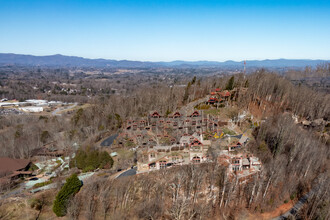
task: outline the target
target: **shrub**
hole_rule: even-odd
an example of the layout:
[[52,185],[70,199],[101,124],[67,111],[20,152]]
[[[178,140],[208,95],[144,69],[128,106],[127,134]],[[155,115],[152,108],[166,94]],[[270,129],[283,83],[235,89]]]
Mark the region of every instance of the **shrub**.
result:
[[45,116],[41,116],[43,115],[39,116],[39,120],[45,120],[46,124],[48,122],[48,118]]
[[30,171],[34,171],[39,169],[40,168],[36,165],[32,163],[31,164],[29,170]]
[[30,207],[39,211],[42,209],[42,201],[39,199],[35,198],[31,200],[31,202]]
[[196,106],[195,105],[195,109],[202,110],[206,110],[210,108],[212,106],[204,104],[200,104]]
[[73,116],[72,120],[75,126],[76,124],[77,126],[78,121],[79,121],[83,114],[83,110],[84,109],[80,108],[75,112],[77,113]]
[[85,172],[93,171],[95,168],[92,166],[90,165],[88,166],[84,168],[83,168],[82,172],[87,173]]
[[112,158],[106,151],[100,152],[96,150],[86,150],[79,149],[76,155],[76,156],[70,164],[70,167],[76,167],[86,172],[94,170],[98,168],[104,169],[108,169],[112,167],[113,163],[113,159]]
[[66,182],[57,195],[53,206],[53,211],[58,217],[65,216],[67,211],[67,207],[70,197],[75,195],[80,189],[82,187],[82,183],[78,178],[76,174],[74,174],[67,178]]
[[105,129],[104,125],[100,125],[98,128],[99,131],[103,131]]
[[47,181],[39,183],[34,184],[33,188],[37,188],[42,187],[48,185],[52,183],[52,180],[48,180],[50,181]]
[[227,128],[223,128],[223,133],[226,134],[230,135],[234,135],[237,134],[233,131]]
[[48,139],[50,136],[49,132],[46,130],[42,132],[41,135],[40,139],[42,143],[46,143]]

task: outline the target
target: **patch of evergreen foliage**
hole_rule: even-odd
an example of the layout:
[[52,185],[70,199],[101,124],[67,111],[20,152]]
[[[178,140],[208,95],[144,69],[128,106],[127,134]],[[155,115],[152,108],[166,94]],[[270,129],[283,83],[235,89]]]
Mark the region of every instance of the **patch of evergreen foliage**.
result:
[[48,180],[50,181],[40,182],[42,183],[37,183],[33,185],[33,188],[37,188],[42,187],[48,185],[52,183],[52,180]]
[[233,75],[228,81],[226,86],[226,90],[232,90],[234,87],[234,83],[235,79]]
[[88,150],[79,149],[75,157],[71,163],[71,167],[76,167],[86,172],[94,170],[98,168],[103,169],[109,169],[111,168],[113,164],[113,160],[111,156],[105,151],[99,152],[101,151],[86,149]]
[[34,171],[39,169],[40,168],[36,165],[32,163],[31,164],[29,168],[29,171]]
[[82,187],[82,183],[78,178],[76,174],[74,174],[67,178],[66,182],[57,195],[53,205],[53,211],[58,217],[65,216],[67,211],[67,208],[70,197],[77,193],[80,189]]

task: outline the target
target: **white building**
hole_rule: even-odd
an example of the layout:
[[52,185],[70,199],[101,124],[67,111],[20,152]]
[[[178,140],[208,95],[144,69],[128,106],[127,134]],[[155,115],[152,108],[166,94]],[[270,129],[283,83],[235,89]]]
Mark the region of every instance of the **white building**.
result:
[[22,107],[18,109],[25,112],[31,112],[35,113],[44,111],[43,110],[43,107],[32,106],[28,106],[26,107]]
[[42,100],[32,99],[28,99],[30,100],[26,100],[25,102],[30,103],[34,105],[47,105],[48,101],[46,100]]

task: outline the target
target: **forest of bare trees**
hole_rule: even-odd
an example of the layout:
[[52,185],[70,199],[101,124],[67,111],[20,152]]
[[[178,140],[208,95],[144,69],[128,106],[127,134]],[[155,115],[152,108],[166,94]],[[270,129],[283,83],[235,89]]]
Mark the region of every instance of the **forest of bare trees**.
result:
[[[294,200],[313,190],[309,203],[299,214],[302,219],[326,219],[330,218],[329,197],[329,161],[330,157],[329,138],[330,94],[316,91],[304,85],[295,85],[286,78],[277,74],[261,70],[249,75],[238,74],[234,76],[234,89],[236,93],[231,98],[233,104],[244,110],[251,110],[251,105],[261,109],[261,118],[265,121],[253,131],[254,138],[249,145],[249,150],[262,160],[263,170],[247,182],[236,179],[230,179],[227,175],[226,168],[215,163],[185,166],[123,179],[96,179],[86,184],[70,203],[68,213],[73,220],[83,216],[88,219],[120,219],[212,219],[216,218],[231,219],[244,215],[244,210],[251,212],[266,212],[288,200]],[[119,131],[124,121],[129,118],[145,116],[152,110],[156,109],[163,114],[177,110],[185,104],[208,95],[211,90],[219,87],[224,89],[231,76],[181,77],[168,84],[158,78],[149,84],[150,75],[139,78],[129,77],[125,79],[128,84],[119,81],[121,94],[104,94],[94,89],[89,98],[83,95],[67,96],[78,102],[82,100],[89,103],[91,107],[79,109],[72,113],[61,116],[46,116],[24,115],[0,116],[0,156],[7,156],[17,158],[30,158],[32,150],[50,142],[56,142],[58,147],[70,151],[74,142],[83,147],[92,145],[107,134]],[[307,129],[294,121],[293,116],[303,120],[312,121],[318,119],[322,120],[321,126]],[[85,88],[107,88],[107,83],[102,81],[80,79]],[[323,69],[325,76],[330,73]],[[52,93],[51,98],[58,97]],[[242,87],[247,90],[242,93]]]
[[[197,81],[193,84],[187,87],[178,86],[174,85],[170,87],[162,82],[155,85],[142,84],[129,90],[123,95],[113,95],[107,96],[99,95],[95,96],[88,100],[92,107],[79,110],[79,111],[63,117],[51,116],[46,117],[18,115],[12,116],[0,117],[0,135],[2,139],[6,141],[0,143],[2,152],[0,154],[4,156],[9,155],[16,157],[29,157],[29,152],[34,148],[39,147],[43,144],[40,140],[42,133],[46,131],[48,132],[47,142],[62,140],[60,146],[64,147],[76,142],[83,145],[86,140],[91,143],[106,131],[110,131],[114,132],[121,127],[121,123],[130,117],[143,116],[156,109],[162,113],[171,112],[183,106],[184,98],[189,102],[209,94],[210,90],[219,87],[224,89],[229,77],[207,77],[203,78],[197,77]],[[248,85],[247,93],[239,95],[237,103],[241,109],[247,108],[250,103],[255,103],[260,106],[265,103],[270,106],[272,111],[277,113],[290,112],[298,116],[308,120],[312,120],[321,118],[327,121],[330,113],[330,95],[314,91],[304,86],[295,86],[286,79],[275,74],[270,74],[265,72],[261,72],[246,76],[238,75],[235,78],[235,87],[239,87]],[[192,78],[188,78],[180,82],[180,84],[191,84]]]
[[330,95],[314,91],[304,86],[295,86],[289,81],[284,78],[279,76],[275,74],[271,74],[264,72],[260,72],[262,73],[253,74],[248,77],[249,85],[248,93],[243,98],[241,103],[244,105],[248,102],[254,102],[258,101],[259,103],[263,101],[272,103],[274,108],[283,111],[288,111],[294,114],[311,120],[315,119],[320,118],[328,119],[330,115]]
[[[259,128],[255,132],[256,141],[251,144],[249,148],[262,159],[264,166],[261,172],[247,182],[236,179],[230,179],[227,175],[226,168],[215,163],[196,165],[189,165],[153,173],[140,175],[136,177],[113,180],[96,180],[88,183],[74,199],[70,207],[70,216],[74,219],[84,216],[88,219],[106,219],[108,215],[115,219],[186,219],[243,218],[245,209],[251,212],[266,212],[288,200],[299,198],[311,190],[315,191],[307,208],[299,215],[305,219],[326,219],[330,216],[328,199],[329,191],[329,163],[330,153],[328,147],[293,123],[292,119],[284,114],[269,119]],[[87,203],[82,203],[87,198],[93,198]]]

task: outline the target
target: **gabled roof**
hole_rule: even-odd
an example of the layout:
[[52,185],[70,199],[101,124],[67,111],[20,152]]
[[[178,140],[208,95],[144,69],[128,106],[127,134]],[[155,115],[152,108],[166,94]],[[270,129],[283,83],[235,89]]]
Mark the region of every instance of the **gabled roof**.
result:
[[161,117],[160,114],[156,111],[155,111],[151,113],[151,117]]
[[64,155],[64,151],[62,150],[58,150],[55,148],[51,148],[41,147],[43,148],[39,148],[32,150],[31,155],[34,156],[51,156],[56,157]]
[[155,163],[162,160],[163,161],[168,161],[169,159],[167,155],[165,156],[163,156],[155,159],[149,162],[148,165],[153,164],[151,163]]
[[29,165],[30,161],[31,160],[25,159],[14,159],[6,157],[1,157],[0,160],[0,173],[5,172],[11,171],[15,171],[20,170],[25,168]]
[[175,118],[177,117],[181,117],[183,115],[179,112],[177,111],[171,116]]
[[191,117],[195,116],[199,116],[200,115],[198,111],[194,111],[190,116]]
[[195,145],[195,143],[198,143],[198,145],[204,145],[200,142],[202,141],[199,141],[196,137],[191,143],[191,145]]

